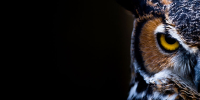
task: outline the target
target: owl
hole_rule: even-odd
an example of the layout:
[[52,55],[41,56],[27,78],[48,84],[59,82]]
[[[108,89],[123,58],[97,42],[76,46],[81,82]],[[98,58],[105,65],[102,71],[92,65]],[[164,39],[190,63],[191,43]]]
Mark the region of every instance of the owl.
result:
[[200,100],[200,0],[116,0],[120,5],[131,12],[134,16],[133,29],[131,41],[131,76],[130,89],[129,93],[128,100]]

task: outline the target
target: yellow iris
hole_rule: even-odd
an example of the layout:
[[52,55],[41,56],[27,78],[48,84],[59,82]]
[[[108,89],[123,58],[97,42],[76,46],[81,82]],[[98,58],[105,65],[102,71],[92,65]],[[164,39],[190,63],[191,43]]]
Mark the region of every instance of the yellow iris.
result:
[[161,45],[167,50],[168,50],[172,51],[177,49],[179,46],[179,45],[178,41],[175,41],[175,42],[171,44],[167,42],[164,34],[161,34],[160,41]]

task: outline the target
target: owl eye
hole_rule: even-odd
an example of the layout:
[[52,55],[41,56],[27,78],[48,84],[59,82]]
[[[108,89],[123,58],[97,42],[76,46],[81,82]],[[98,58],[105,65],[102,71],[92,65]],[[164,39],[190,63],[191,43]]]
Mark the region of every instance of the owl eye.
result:
[[162,48],[168,51],[173,51],[177,50],[179,46],[179,42],[175,39],[173,38],[168,34],[158,34],[158,37],[157,37],[159,44],[161,47]]

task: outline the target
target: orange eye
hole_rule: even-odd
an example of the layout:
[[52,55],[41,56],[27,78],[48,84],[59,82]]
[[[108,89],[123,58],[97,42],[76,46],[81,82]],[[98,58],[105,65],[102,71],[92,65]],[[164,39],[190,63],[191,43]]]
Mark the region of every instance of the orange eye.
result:
[[170,51],[174,51],[174,50],[178,49],[179,45],[179,42],[176,40],[172,38],[168,35],[161,34],[159,38],[161,46],[165,49]]

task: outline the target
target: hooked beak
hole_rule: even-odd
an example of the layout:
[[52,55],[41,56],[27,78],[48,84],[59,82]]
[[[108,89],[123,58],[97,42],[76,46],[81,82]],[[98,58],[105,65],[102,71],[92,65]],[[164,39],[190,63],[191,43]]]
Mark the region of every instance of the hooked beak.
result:
[[197,59],[197,63],[195,67],[194,67],[193,80],[198,92],[200,92],[200,57],[198,58]]

